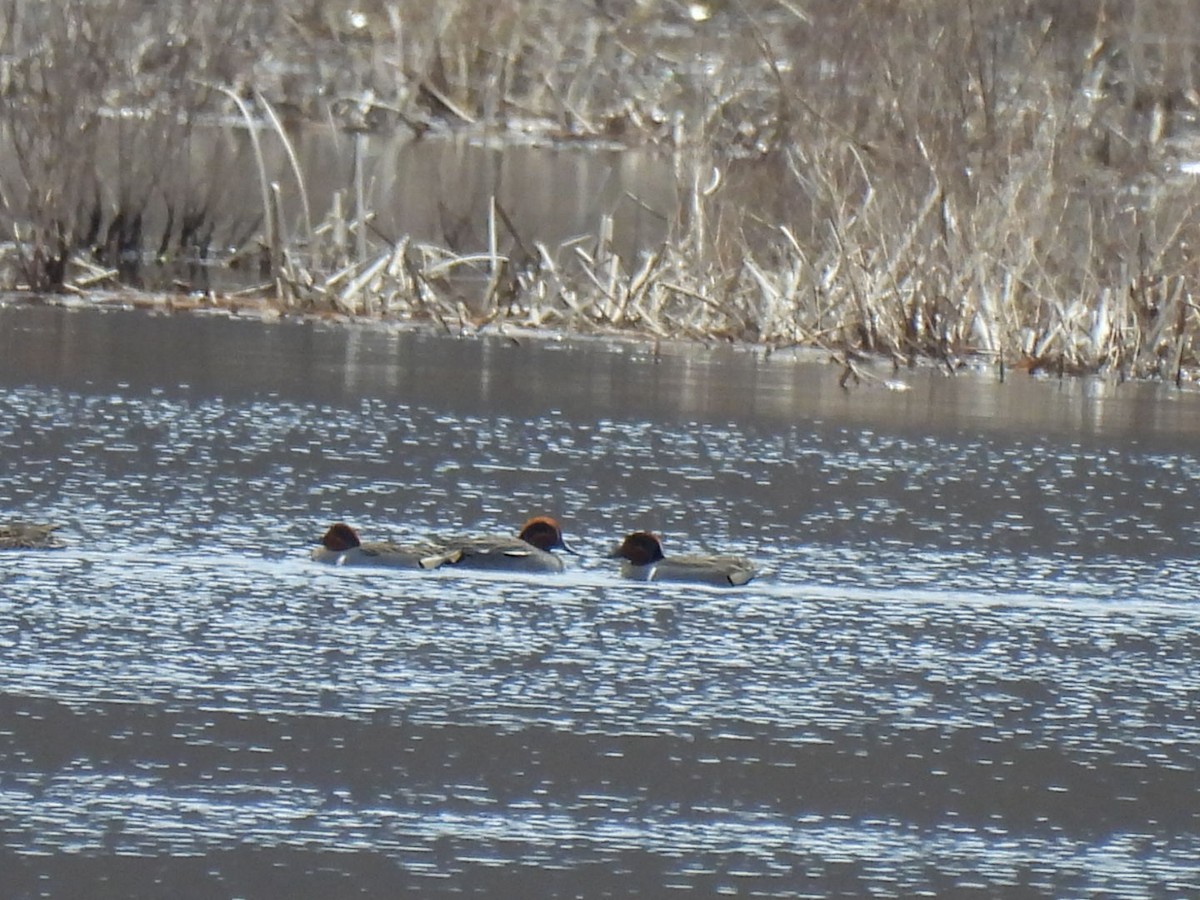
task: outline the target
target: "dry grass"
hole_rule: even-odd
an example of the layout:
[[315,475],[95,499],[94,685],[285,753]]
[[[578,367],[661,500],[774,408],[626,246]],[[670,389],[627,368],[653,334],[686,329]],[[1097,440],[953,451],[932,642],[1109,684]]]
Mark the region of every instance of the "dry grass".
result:
[[[952,367],[979,355],[1011,367],[1179,379],[1200,364],[1196,305],[1199,185],[1179,171],[1200,107],[1195,68],[1200,36],[1183,0],[1134,0],[1119,7],[1041,0],[884,2],[865,8],[826,0],[714,0],[709,21],[692,22],[684,4],[518,2],[511,0],[242,4],[217,0],[195,16],[191,4],[88,0],[51,4],[15,0],[1,13],[5,140],[17,163],[0,172],[1,225],[22,285],[41,292],[90,279],[136,285],[146,258],[207,253],[222,212],[213,186],[173,179],[199,121],[234,114],[266,123],[262,136],[288,147],[288,165],[276,172],[260,160],[261,217],[243,229],[232,255],[258,265],[266,288],[287,310],[430,319],[457,330],[496,323],[830,348],[849,362],[855,353],[885,354],[900,364],[931,357]],[[463,250],[374,233],[365,186],[351,183],[325,222],[288,220],[284,200],[306,183],[288,143],[288,120],[337,121],[352,134],[369,129],[520,131],[552,142],[597,141],[661,145],[672,155],[677,198],[665,243],[622,259],[607,216],[591,236],[551,247],[527,236],[494,204],[482,245]],[[152,201],[169,209],[161,231],[147,235],[144,212]]]

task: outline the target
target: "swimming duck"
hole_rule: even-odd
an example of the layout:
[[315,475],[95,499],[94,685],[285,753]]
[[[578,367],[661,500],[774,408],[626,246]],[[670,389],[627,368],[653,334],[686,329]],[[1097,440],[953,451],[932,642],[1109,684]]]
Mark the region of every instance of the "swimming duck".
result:
[[665,556],[660,538],[653,533],[643,531],[627,534],[622,543],[610,550],[609,558],[623,558],[621,572],[624,577],[645,581],[684,581],[726,586],[739,586],[745,584],[758,574],[758,569],[751,561],[743,557],[728,555],[701,556],[697,555]]
[[0,523],[0,549],[33,549],[37,550],[60,549],[66,546],[63,540],[51,533],[61,526],[54,524],[43,524],[18,521]]
[[[362,542],[357,532],[349,525],[339,522],[331,526],[321,539],[321,545],[312,550],[311,558],[316,561],[333,565],[375,566],[409,568],[434,568],[449,559],[443,559],[447,549],[441,545],[426,541],[408,545],[403,545],[390,542]],[[429,566],[424,563],[434,559],[440,561]]]
[[561,572],[564,567],[562,559],[549,551],[558,548],[569,553],[576,553],[564,540],[559,522],[549,516],[538,516],[528,520],[522,527],[517,537],[504,536],[452,538],[443,542],[445,552],[421,560],[422,568],[435,568],[441,565],[453,565],[461,568],[524,571]]

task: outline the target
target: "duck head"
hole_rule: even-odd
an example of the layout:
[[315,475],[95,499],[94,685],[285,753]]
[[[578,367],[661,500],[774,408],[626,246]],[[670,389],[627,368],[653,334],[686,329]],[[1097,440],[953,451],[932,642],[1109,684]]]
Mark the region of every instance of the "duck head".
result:
[[344,552],[359,547],[361,542],[357,533],[351,526],[339,522],[331,526],[321,539],[321,544],[327,549],[334,552]]
[[641,531],[628,534],[621,543],[613,548],[608,554],[608,558],[624,558],[634,565],[649,565],[664,559],[664,555],[661,541],[658,536],[650,532]]
[[559,523],[553,518],[546,516],[538,516],[528,520],[523,526],[519,534],[520,539],[544,551],[549,551],[553,549],[561,549],[569,553],[578,555],[575,550],[565,543]]

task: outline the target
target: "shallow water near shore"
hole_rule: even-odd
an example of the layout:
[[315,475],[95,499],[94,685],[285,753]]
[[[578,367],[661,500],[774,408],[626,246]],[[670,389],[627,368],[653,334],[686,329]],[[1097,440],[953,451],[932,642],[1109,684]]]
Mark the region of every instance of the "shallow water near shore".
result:
[[[67,550],[0,556],[0,865],[12,896],[104,894],[261,897],[373,895],[662,896],[683,890],[776,896],[1179,896],[1200,892],[1198,791],[1200,583],[1197,573],[1200,394],[1161,386],[903,371],[842,391],[836,367],[743,351],[512,336],[460,339],[417,331],[0,305],[0,514],[62,522]],[[556,513],[581,555],[559,578],[347,570],[311,564],[306,554],[329,522],[345,519],[373,539],[473,530],[510,532],[535,512]],[[602,552],[627,529],[663,531],[668,550],[745,552],[766,566],[764,576],[739,591],[621,582]]]

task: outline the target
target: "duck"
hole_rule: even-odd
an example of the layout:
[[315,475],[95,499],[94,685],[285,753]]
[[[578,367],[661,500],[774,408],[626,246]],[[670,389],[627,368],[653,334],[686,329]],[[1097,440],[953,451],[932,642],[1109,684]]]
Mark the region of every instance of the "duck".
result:
[[0,549],[25,549],[44,550],[65,548],[66,542],[51,533],[62,526],[55,524],[47,524],[18,521],[0,523]]
[[693,555],[665,556],[660,537],[646,530],[627,534],[619,545],[612,548],[607,557],[622,559],[621,574],[627,578],[644,581],[673,581],[699,583],[724,586],[742,586],[758,574],[758,567],[746,557],[730,555]]
[[418,569],[435,567],[442,562],[425,566],[426,561],[442,559],[447,549],[436,542],[426,541],[405,545],[389,542],[362,542],[357,531],[345,522],[338,522],[329,527],[321,539],[320,545],[311,551],[311,558],[315,561],[332,565],[371,566]]
[[550,516],[535,516],[524,523],[517,536],[494,536],[453,538],[445,540],[442,554],[429,556],[421,561],[422,568],[435,568],[445,565],[468,569],[537,572],[560,572],[564,570],[563,559],[550,551],[560,549],[573,555],[577,552],[565,542],[559,522]]

